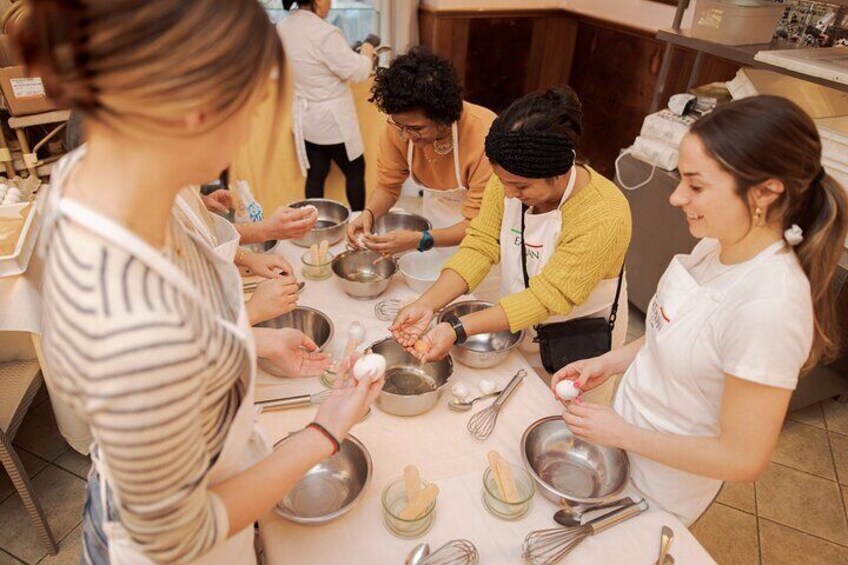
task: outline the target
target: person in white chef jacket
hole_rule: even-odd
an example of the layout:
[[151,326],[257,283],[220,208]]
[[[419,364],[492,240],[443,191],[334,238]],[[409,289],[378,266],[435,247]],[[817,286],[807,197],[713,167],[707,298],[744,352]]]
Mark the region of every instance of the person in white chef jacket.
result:
[[814,123],[797,105],[781,97],[759,96],[729,103],[697,121],[681,144],[679,167],[681,181],[669,200],[686,215],[691,234],[701,239],[690,254],[675,256],[659,283],[647,313],[646,337],[596,358],[571,363],[553,376],[552,389],[563,379],[576,380],[583,390],[593,389],[615,374],[624,373],[611,408],[583,401],[566,402],[565,421],[577,437],[596,444],[622,448],[629,453],[631,487],[654,505],[671,512],[689,525],[706,510],[724,482],[753,482],[762,474],[771,458],[799,373],[838,354],[838,331],[831,286],[848,229],[848,198],[843,188],[821,166],[821,142]]
[[306,178],[306,198],[321,198],[324,194],[324,184],[332,162],[336,163],[345,175],[347,200],[353,210],[362,210],[365,204],[365,170],[364,147],[352,94],[347,82],[363,82],[369,77],[374,65],[374,47],[364,42],[359,53],[352,50],[339,29],[325,20],[333,4],[331,0],[283,0],[283,7],[291,12],[278,24],[278,31],[283,43],[287,62],[290,66],[294,83],[294,96],[292,113],[293,129],[299,167]]

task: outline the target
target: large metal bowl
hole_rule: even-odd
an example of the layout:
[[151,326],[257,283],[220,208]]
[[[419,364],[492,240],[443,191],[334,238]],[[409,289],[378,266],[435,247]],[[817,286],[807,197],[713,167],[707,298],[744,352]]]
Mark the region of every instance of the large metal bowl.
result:
[[[457,361],[467,366],[475,368],[490,368],[503,362],[512,350],[519,346],[524,338],[525,333],[523,329],[519,332],[515,333],[506,331],[473,335],[464,343],[453,347],[452,352]],[[442,322],[450,315],[460,317],[494,306],[490,302],[475,300],[469,300],[452,304],[443,309],[437,321]]]
[[311,468],[274,509],[277,514],[290,521],[307,525],[320,525],[325,524],[343,515],[356,505],[369,486],[373,472],[373,463],[369,452],[360,440],[351,435],[347,435],[340,448],[339,452]]
[[299,208],[309,205],[316,207],[318,211],[318,220],[312,230],[302,238],[290,240],[296,245],[307,248],[314,244],[319,244],[323,240],[327,240],[330,246],[339,242],[345,236],[349,219],[351,213],[348,207],[334,200],[313,198],[291,203],[290,208]]
[[398,271],[398,262],[392,257],[386,257],[379,261],[383,256],[379,253],[367,250],[353,250],[344,252],[335,257],[332,263],[332,269],[339,281],[345,293],[352,298],[359,300],[368,300],[376,298],[386,290],[391,282],[391,277]]
[[371,345],[369,351],[383,355],[387,362],[386,379],[382,390],[376,399],[376,403],[381,410],[394,415],[403,416],[413,416],[426,412],[436,405],[453,371],[453,363],[450,355],[439,361],[431,362],[421,365],[417,359],[391,338],[385,338]]
[[595,504],[609,501],[618,496],[625,488],[629,474],[629,463],[626,453],[621,449],[598,446],[576,438],[560,416],[552,416],[535,421],[525,431],[521,440],[521,451],[523,462],[545,497],[557,504],[569,506]]
[[[332,341],[334,333],[334,325],[328,316],[318,310],[303,306],[299,306],[290,312],[256,325],[260,327],[277,329],[286,328],[291,328],[299,330],[312,339],[321,350]],[[258,365],[267,372],[277,377],[286,377],[277,366],[265,359],[259,358]]]
[[430,221],[424,217],[413,213],[401,211],[389,211],[374,222],[372,226],[372,233],[376,235],[380,235],[399,230],[421,231],[426,230],[432,230],[432,225]]

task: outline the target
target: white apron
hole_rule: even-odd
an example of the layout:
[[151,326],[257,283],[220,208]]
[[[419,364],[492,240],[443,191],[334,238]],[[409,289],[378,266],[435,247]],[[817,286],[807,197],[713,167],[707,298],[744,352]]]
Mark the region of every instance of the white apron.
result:
[[[245,345],[248,355],[249,371],[242,376],[245,394],[231,424],[220,454],[208,473],[209,485],[213,486],[245,470],[269,454],[271,447],[258,423],[254,403],[254,383],[256,375],[256,355],[255,346],[243,303],[239,300],[240,308],[237,325],[215,314],[216,321]],[[144,244],[124,229],[117,228],[98,214],[72,201],[63,198],[58,205],[59,212],[130,253],[172,284],[200,306],[211,311],[210,307],[185,274],[152,247]],[[104,521],[103,530],[108,540],[110,562],[115,565],[153,565],[152,561],[143,553],[120,523],[109,521],[106,507],[106,484],[110,486],[112,498],[120,505],[120,497],[105,461],[93,455],[93,463],[100,477]],[[209,565],[255,564],[253,527],[248,527],[214,547],[195,562]],[[211,249],[201,245],[201,249],[214,264],[224,284],[236,285],[238,274],[232,262],[224,259]]]
[[353,161],[364,154],[364,146],[352,93],[348,87],[345,94],[337,98],[322,100],[310,100],[303,96],[295,93],[292,106],[293,132],[298,162],[302,176],[306,177],[310,166],[307,158],[304,131],[304,120],[310,106],[324,106],[332,113],[334,120],[342,135],[348,160]]
[[[462,181],[459,153],[458,127],[455,121],[451,126],[453,160],[457,187],[453,189],[442,190],[431,188],[421,183],[415,176],[413,170],[413,152],[414,144],[408,141],[407,163],[411,182],[415,189],[423,193],[423,214],[431,223],[434,229],[448,228],[465,220],[462,210],[468,191]],[[493,265],[488,275],[474,291],[475,297],[495,303],[499,300],[500,282],[500,265]],[[433,248],[446,260],[459,250],[459,246]]]
[[[190,226],[199,237],[224,260],[231,263],[235,260],[239,247],[240,235],[231,222],[215,214],[208,214],[215,232],[210,233],[208,224],[200,217],[196,210],[186,199],[182,191],[176,195],[176,204],[189,222]],[[198,196],[198,201],[202,206],[202,201]]]
[[[726,292],[764,260],[783,249],[783,242],[777,242],[753,259],[745,272],[699,284],[686,267],[699,263],[707,253],[674,257],[658,284],[657,292],[648,307],[646,341],[623,377],[612,407],[628,421],[642,428],[686,436],[715,436],[719,433],[720,399],[709,399],[698,384],[698,367],[692,366],[692,354],[701,333],[713,315],[721,310]],[[648,498],[667,511],[674,513],[688,526],[709,506],[721,487],[722,481],[680,471],[629,452],[632,485]]]
[[[572,167],[568,183],[557,208],[542,214],[525,214],[525,228],[524,239],[527,250],[526,265],[529,278],[538,275],[556,251],[556,244],[562,229],[562,215],[561,208],[573,191],[577,177],[577,167]],[[522,202],[515,198],[505,198],[503,219],[500,236],[500,247],[502,271],[501,294],[505,296],[523,291],[526,287],[522,268],[521,229]],[[618,282],[617,277],[600,281],[584,303],[575,306],[569,314],[552,316],[544,322],[548,324],[592,316],[609,318]],[[613,334],[613,348],[623,345],[628,323],[626,279],[622,285],[616,324]],[[536,332],[531,328],[527,332],[520,348],[526,355],[533,368],[541,375],[547,374],[541,363],[538,344],[533,341]],[[611,390],[600,387],[587,398],[601,402],[611,399]]]

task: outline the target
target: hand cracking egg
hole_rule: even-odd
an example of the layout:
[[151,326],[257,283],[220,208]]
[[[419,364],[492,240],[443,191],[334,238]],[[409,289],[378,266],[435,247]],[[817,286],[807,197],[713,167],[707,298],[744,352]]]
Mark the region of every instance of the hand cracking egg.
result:
[[576,385],[575,381],[569,380],[561,380],[555,387],[557,397],[565,401],[569,401],[573,400],[579,396],[581,392],[580,388]]
[[365,355],[355,362],[352,372],[353,377],[358,381],[366,380],[369,382],[373,382],[381,378],[385,374],[387,363],[385,357],[379,354],[370,353]]
[[431,350],[431,346],[429,342],[425,340],[421,339],[414,344],[415,351],[422,355],[427,353]]

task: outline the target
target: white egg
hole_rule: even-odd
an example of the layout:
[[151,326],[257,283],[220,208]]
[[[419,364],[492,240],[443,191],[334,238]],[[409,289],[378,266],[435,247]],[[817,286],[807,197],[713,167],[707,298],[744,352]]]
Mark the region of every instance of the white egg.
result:
[[491,393],[495,391],[495,384],[492,380],[483,379],[478,382],[478,386],[482,394],[486,395]]
[[16,204],[20,202],[20,197],[15,195],[9,194],[7,194],[4,200],[4,204]]
[[318,215],[318,209],[313,205],[306,205],[302,207],[305,209],[309,209],[312,210],[312,214]]
[[350,325],[348,329],[348,337],[353,340],[357,343],[361,343],[364,341],[366,333],[365,328],[362,323],[358,321],[353,321]]
[[367,380],[372,382],[382,377],[385,372],[387,364],[385,357],[379,354],[366,354],[355,362],[352,373],[354,378],[358,381]]
[[576,386],[574,381],[570,380],[561,380],[556,386],[556,395],[561,399],[567,401],[573,400],[581,394],[581,390]]
[[464,400],[470,396],[470,388],[465,384],[461,383],[457,383],[452,386],[451,391],[453,395],[459,398]]
[[21,191],[17,187],[12,186],[14,187],[9,188],[7,192],[7,194],[11,194],[15,195],[19,197],[22,195]]

